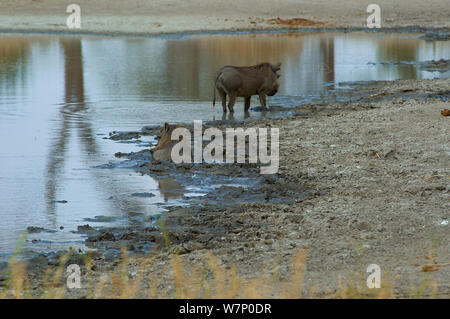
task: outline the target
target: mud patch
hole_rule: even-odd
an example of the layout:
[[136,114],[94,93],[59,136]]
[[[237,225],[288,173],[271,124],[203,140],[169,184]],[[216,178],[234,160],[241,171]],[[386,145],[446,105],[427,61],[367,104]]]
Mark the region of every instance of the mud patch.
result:
[[28,234],[41,233],[39,232],[53,233],[57,232],[56,230],[46,229],[40,227],[32,226],[28,226],[26,230]]
[[131,196],[138,197],[146,198],[150,198],[156,196],[155,194],[147,192],[144,192],[140,193],[135,193],[131,194]]
[[315,21],[307,19],[301,18],[282,19],[278,17],[277,18],[269,19],[267,23],[275,25],[280,25],[292,27],[298,27],[325,26],[325,23],[319,21]]

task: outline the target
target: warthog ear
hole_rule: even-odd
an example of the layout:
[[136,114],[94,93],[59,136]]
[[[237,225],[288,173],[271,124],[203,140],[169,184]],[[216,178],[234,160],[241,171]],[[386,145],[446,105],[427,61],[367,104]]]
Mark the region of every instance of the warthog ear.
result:
[[164,125],[164,129],[166,132],[169,128],[169,124],[166,122]]
[[281,64],[283,63],[280,62],[274,65],[272,65],[272,70],[275,72],[279,71],[281,67]]

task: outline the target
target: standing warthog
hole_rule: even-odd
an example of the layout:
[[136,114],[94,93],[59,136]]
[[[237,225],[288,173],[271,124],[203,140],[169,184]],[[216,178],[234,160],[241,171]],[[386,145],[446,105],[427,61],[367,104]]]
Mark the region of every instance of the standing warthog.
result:
[[[227,112],[226,107],[226,97],[229,96],[228,108],[230,112],[234,112],[233,108],[235,103],[236,97],[245,97],[245,112],[248,112],[252,95],[259,95],[260,102],[263,110],[266,110],[266,95],[271,96],[275,95],[279,88],[279,84],[276,80],[281,76],[276,72],[280,70],[281,62],[274,65],[267,63],[261,63],[257,65],[246,67],[224,66],[218,73],[215,80],[215,88],[219,92],[222,102],[223,112]],[[216,92],[214,89],[214,97],[213,106],[215,106]]]

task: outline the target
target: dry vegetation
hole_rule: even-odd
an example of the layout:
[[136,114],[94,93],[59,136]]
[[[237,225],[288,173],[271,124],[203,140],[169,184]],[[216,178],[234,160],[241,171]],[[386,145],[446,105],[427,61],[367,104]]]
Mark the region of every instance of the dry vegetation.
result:
[[[368,289],[366,283],[367,273],[350,273],[347,277],[338,277],[339,287],[325,295],[318,296],[313,285],[306,292],[303,285],[306,271],[307,250],[299,249],[290,262],[290,271],[287,277],[281,278],[279,272],[280,266],[276,261],[272,266],[272,272],[258,274],[250,278],[241,277],[236,266],[224,267],[218,258],[209,252],[203,254],[200,262],[194,264],[175,253],[169,253],[169,263],[161,270],[166,275],[149,274],[148,270],[156,264],[159,254],[152,253],[145,257],[131,258],[123,248],[121,258],[114,270],[93,278],[92,271],[94,266],[91,253],[81,256],[84,260],[83,273],[83,289],[87,298],[113,299],[118,298],[148,298],[152,299],[163,298],[187,299],[198,298],[244,299],[265,298],[283,298],[287,299],[308,298],[339,298],[344,299],[381,298],[385,299],[400,298],[438,298],[442,296],[431,273],[450,263],[436,264],[431,256],[429,264],[415,266],[421,267],[424,276],[421,285],[410,287],[407,295],[396,293],[394,287],[397,276],[383,275],[381,279],[381,289]],[[66,270],[71,252],[62,255],[57,266],[49,266],[38,284],[31,282],[27,272],[27,264],[15,256],[9,261],[8,278],[5,285],[0,288],[0,299],[23,298],[39,298],[48,299],[73,297],[71,289],[67,288],[67,277]],[[19,252],[23,238],[18,245]]]

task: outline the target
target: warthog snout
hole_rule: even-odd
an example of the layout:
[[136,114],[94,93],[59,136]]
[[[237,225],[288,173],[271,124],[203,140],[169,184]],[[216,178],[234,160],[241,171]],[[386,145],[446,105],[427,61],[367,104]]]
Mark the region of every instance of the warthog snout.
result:
[[275,86],[270,92],[267,93],[268,96],[272,96],[276,94],[277,93],[279,88],[279,84],[277,82]]

